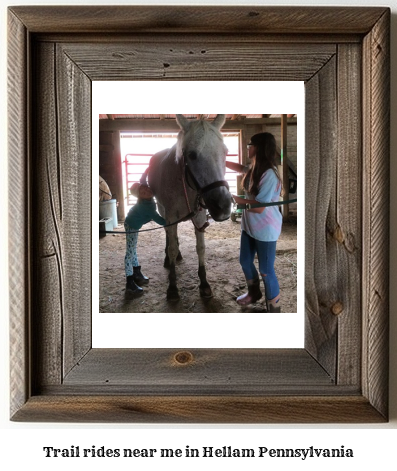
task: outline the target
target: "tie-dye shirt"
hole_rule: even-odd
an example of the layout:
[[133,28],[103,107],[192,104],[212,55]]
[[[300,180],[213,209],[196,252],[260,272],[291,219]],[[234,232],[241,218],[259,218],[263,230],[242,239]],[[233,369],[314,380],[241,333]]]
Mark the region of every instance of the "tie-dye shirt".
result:
[[[257,240],[271,242],[277,241],[281,232],[282,222],[282,215],[278,205],[265,207],[262,213],[257,213],[244,210],[243,213],[241,227],[246,233]],[[281,183],[273,169],[269,169],[263,174],[259,183],[259,194],[255,197],[249,194],[245,197],[252,200],[254,199],[260,203],[278,202],[280,198],[281,188]]]

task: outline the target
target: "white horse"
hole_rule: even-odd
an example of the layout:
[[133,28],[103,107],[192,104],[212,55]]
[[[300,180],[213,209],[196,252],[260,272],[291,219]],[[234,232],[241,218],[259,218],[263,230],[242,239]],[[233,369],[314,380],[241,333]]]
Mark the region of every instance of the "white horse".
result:
[[176,115],[178,125],[181,129],[176,144],[172,148],[161,151],[153,156],[150,162],[148,173],[148,182],[156,198],[160,214],[166,219],[166,224],[174,224],[166,228],[167,242],[165,266],[169,266],[169,286],[167,292],[167,299],[178,299],[179,295],[176,280],[175,262],[180,255],[177,233],[177,224],[172,223],[188,218],[192,220],[195,227],[196,247],[199,261],[200,295],[204,297],[212,297],[212,292],[206,278],[204,230],[207,224],[206,208],[215,221],[222,221],[230,218],[231,208],[231,198],[228,185],[224,179],[227,149],[220,131],[225,122],[225,115],[219,115],[211,122],[203,120],[188,121],[183,115]]

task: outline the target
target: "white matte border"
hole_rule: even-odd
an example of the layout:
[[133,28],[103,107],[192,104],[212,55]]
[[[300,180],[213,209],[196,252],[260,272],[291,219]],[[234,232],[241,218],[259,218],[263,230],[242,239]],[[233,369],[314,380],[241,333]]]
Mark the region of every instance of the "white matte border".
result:
[[[99,114],[166,114],[170,113],[195,114],[217,113],[240,114],[297,114],[298,123],[297,130],[298,157],[302,163],[298,166],[299,191],[298,246],[297,264],[298,268],[297,304],[299,312],[290,314],[224,313],[180,314],[146,313],[141,315],[134,313],[99,313],[99,242],[97,230],[92,231],[93,288],[92,293],[92,336],[93,348],[302,348],[304,340],[304,133],[304,82],[258,82],[230,81],[214,82],[202,81],[190,82],[178,81],[105,82],[93,81],[92,86],[92,147],[93,151],[92,168],[93,208],[97,207],[97,181],[99,170]],[[97,227],[98,221],[97,212],[94,208],[92,216],[93,229]],[[236,254],[236,270],[241,270]]]

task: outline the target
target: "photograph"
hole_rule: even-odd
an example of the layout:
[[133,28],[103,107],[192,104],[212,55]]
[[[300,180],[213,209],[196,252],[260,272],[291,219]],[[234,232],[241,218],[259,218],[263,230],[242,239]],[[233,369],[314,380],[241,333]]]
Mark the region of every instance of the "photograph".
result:
[[297,313],[297,223],[298,215],[297,194],[298,166],[304,167],[303,154],[298,159],[297,138],[298,118],[296,114],[147,114],[100,114],[99,122],[99,312],[164,313],[170,312],[187,313],[221,313]]

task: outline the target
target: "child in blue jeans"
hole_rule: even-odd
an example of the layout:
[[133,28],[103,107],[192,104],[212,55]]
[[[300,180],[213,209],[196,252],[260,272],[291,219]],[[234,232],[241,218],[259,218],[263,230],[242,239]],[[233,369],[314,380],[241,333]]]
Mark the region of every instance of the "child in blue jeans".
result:
[[149,282],[149,278],[143,275],[139,264],[137,252],[138,232],[143,225],[153,220],[159,225],[164,226],[167,222],[158,213],[156,209],[156,204],[153,198],[153,192],[147,185],[139,183],[134,183],[130,189],[131,194],[137,197],[138,201],[130,210],[125,220],[124,225],[126,236],[125,270],[127,283],[126,284],[126,292],[134,297],[143,294],[143,290],[141,286]]

